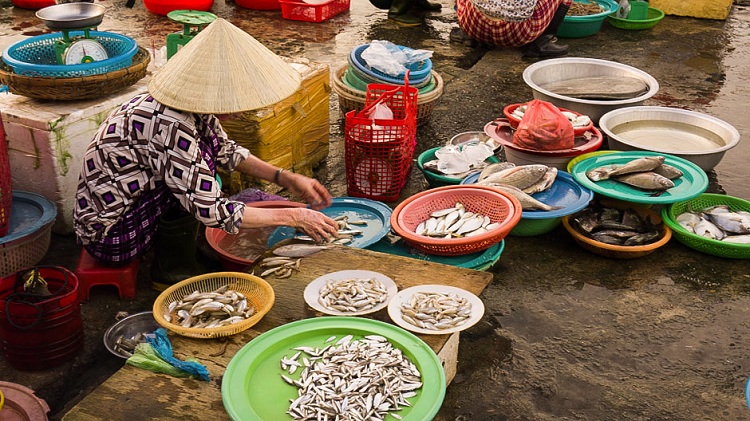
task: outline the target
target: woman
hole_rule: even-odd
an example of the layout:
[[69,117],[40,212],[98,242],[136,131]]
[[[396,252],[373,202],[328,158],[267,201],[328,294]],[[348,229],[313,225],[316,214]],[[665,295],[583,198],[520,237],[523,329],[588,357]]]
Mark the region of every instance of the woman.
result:
[[450,37],[452,41],[463,42],[471,40],[486,44],[508,47],[522,47],[524,56],[535,58],[547,58],[561,56],[567,54],[568,46],[557,44],[555,35],[565,16],[573,0],[537,0],[530,17],[521,21],[509,21],[491,17],[487,11],[476,5],[491,5],[493,0],[456,0],[456,9],[459,28],[454,28]]
[[[149,92],[138,95],[112,112],[101,125],[83,159],[74,211],[74,225],[78,240],[93,257],[104,264],[123,265],[142,255],[157,242],[156,271],[159,285],[164,286],[196,274],[194,239],[199,223],[235,234],[241,228],[293,226],[319,241],[337,235],[337,223],[319,211],[331,204],[331,196],[321,183],[316,180],[277,168],[259,159],[227,137],[219,121],[239,112],[263,107],[287,97],[299,87],[300,77],[296,71],[246,33],[221,18],[208,26],[159,70],[149,83]],[[222,196],[216,173],[217,168],[233,170],[278,184],[307,202],[311,208],[267,209],[254,208]]]

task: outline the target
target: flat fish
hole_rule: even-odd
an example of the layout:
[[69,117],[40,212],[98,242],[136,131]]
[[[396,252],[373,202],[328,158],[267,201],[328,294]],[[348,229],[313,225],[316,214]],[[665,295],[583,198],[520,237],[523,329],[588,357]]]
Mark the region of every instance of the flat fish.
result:
[[526,193],[530,195],[544,191],[550,188],[554,182],[557,176],[558,171],[556,167],[548,167],[547,171],[541,178],[541,179],[534,184],[522,190]]
[[726,235],[721,229],[714,224],[708,220],[702,218],[700,222],[694,227],[695,234],[708,238],[719,240],[722,240]]
[[495,183],[509,185],[522,189],[528,188],[537,182],[547,173],[548,166],[540,164],[532,164],[530,165],[516,166],[490,175],[486,178],[477,184],[482,184]]
[[666,164],[662,163],[662,165],[656,167],[652,171],[669,179],[674,180],[680,178],[685,174],[681,170],[673,166]]
[[615,176],[614,178],[618,181],[644,190],[661,191],[674,187],[674,182],[667,178],[656,173],[648,171],[650,172],[640,172]]
[[329,246],[321,245],[299,244],[291,244],[287,245],[281,246],[272,251],[273,255],[288,257],[305,257],[329,248]]
[[477,181],[482,181],[490,175],[494,173],[502,171],[510,168],[515,167],[515,164],[508,162],[502,162],[498,163],[494,163],[489,165],[482,170],[479,175]]
[[750,244],[750,234],[746,234],[744,235],[733,235],[727,236],[722,239],[722,241],[729,243],[744,244]]
[[684,212],[676,217],[676,222],[691,232],[693,232],[696,225],[701,221],[701,217],[695,213],[689,212]]
[[651,171],[664,163],[664,156],[654,156],[652,157],[645,157],[632,160],[622,165],[613,165],[595,168],[586,173],[587,177],[593,181],[599,181],[608,179],[615,176],[641,172],[646,172]]
[[704,210],[704,214],[708,215],[709,220],[722,230],[730,233],[739,234],[750,234],[750,216],[740,214],[735,212],[731,212],[726,206],[719,206]]
[[548,205],[532,197],[516,187],[503,184],[490,184],[491,187],[508,192],[518,199],[521,204],[523,210],[537,210],[550,211],[562,208],[563,207]]

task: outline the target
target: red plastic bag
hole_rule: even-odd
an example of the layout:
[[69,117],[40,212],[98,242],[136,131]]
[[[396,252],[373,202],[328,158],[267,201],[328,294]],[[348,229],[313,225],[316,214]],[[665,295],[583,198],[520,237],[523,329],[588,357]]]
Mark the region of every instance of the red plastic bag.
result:
[[574,130],[572,124],[554,104],[544,101],[535,99],[528,102],[526,110],[513,136],[513,143],[518,146],[527,149],[547,151],[569,149],[574,147]]

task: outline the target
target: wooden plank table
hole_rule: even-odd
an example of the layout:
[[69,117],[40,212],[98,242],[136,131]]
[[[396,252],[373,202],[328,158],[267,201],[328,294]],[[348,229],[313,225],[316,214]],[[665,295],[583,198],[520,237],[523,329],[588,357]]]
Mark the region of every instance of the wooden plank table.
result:
[[[275,291],[276,301],[269,313],[256,325],[245,331],[227,338],[213,339],[194,339],[172,334],[170,336],[175,356],[180,359],[194,358],[207,367],[211,377],[211,382],[180,378],[155,373],[128,365],[124,366],[71,409],[62,419],[66,421],[89,420],[173,420],[177,419],[216,420],[230,419],[222,404],[221,387],[222,375],[233,356],[249,341],[264,332],[287,323],[320,315],[305,304],[303,290],[309,282],[327,273],[350,269],[370,270],[382,273],[394,280],[400,289],[427,284],[441,284],[459,287],[479,295],[492,280],[492,274],[410,258],[341,246],[336,246],[301,259],[300,271],[285,279],[268,278]],[[456,368],[459,333],[448,335],[418,335],[438,354],[445,369],[448,383],[454,377]],[[374,319],[391,322],[384,308],[370,316]]]

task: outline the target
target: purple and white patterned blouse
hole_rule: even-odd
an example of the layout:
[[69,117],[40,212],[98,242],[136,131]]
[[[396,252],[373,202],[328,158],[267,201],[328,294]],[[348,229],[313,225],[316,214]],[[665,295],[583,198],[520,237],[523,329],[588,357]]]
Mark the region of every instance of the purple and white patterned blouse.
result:
[[190,113],[172,109],[159,103],[146,93],[139,95],[112,112],[100,127],[84,156],[74,207],[74,229],[81,243],[97,242],[107,235],[108,229],[130,211],[141,195],[154,189],[163,183],[182,206],[206,226],[220,228],[230,233],[238,232],[245,204],[222,197],[216,177],[216,167],[231,171],[250,155],[249,151],[228,138],[217,118],[212,115]]

